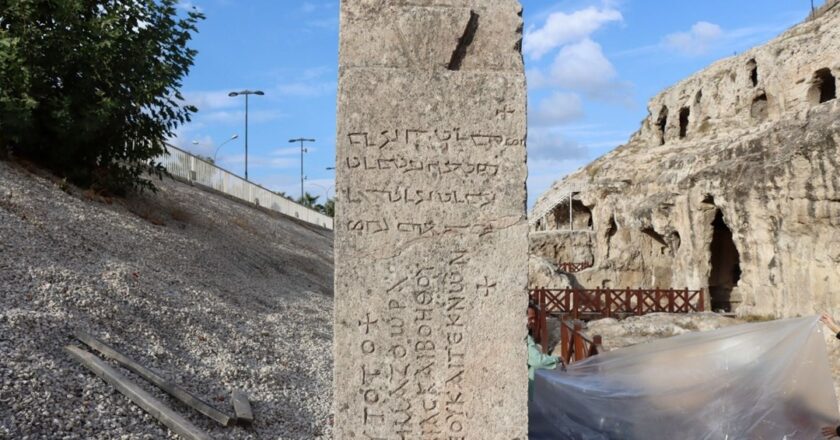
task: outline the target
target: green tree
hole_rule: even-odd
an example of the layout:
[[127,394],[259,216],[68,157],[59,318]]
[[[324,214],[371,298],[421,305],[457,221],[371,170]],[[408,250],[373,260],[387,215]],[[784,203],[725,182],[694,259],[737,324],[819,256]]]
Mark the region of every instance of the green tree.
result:
[[307,192],[305,192],[303,196],[299,197],[296,202],[304,206],[311,208],[315,208],[317,201],[320,198]]
[[330,217],[334,217],[335,213],[335,200],[334,198],[330,198],[323,204],[323,208],[322,212],[326,215]]
[[4,0],[0,5],[0,148],[29,158],[82,185],[90,185],[119,193],[132,188],[155,188],[145,176],[146,171],[162,177],[163,167],[153,160],[166,152],[165,142],[179,125],[186,123],[197,109],[185,104],[179,88],[197,53],[186,47],[203,15],[195,10],[179,14],[177,0]]

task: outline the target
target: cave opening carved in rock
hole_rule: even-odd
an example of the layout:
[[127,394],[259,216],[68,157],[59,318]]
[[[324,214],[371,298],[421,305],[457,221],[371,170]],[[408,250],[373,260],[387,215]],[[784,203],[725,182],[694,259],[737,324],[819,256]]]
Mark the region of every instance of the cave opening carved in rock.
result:
[[681,139],[686,137],[689,123],[690,111],[690,107],[683,107],[679,113],[679,119],[680,127],[679,136]]
[[664,145],[666,141],[666,130],[667,126],[668,110],[667,106],[663,106],[659,114],[656,124],[658,130],[660,145]]
[[836,80],[830,69],[824,68],[815,72],[812,82],[812,86],[809,92],[809,101],[814,104],[823,103],[832,100],[836,98]]
[[756,120],[765,120],[768,116],[769,109],[768,108],[768,98],[766,93],[762,93],[754,98],[751,107],[751,117]]
[[749,73],[749,76],[752,87],[756,87],[758,84],[758,71],[757,64],[755,59],[751,59],[747,64],[747,68]]
[[712,310],[722,310],[728,312],[734,312],[738,302],[732,298],[732,291],[737,286],[741,276],[740,256],[732,237],[732,232],[726,224],[721,210],[717,208],[713,224],[713,237],[710,245],[711,257],[711,268],[709,280],[709,292],[711,299]]

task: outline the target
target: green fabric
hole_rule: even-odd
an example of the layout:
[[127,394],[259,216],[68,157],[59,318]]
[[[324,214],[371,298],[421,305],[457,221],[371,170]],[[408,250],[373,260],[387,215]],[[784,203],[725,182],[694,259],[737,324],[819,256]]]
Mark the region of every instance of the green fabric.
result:
[[542,352],[540,348],[529,334],[527,337],[528,353],[528,371],[529,385],[528,390],[529,400],[533,400],[535,371],[538,369],[555,369],[559,360],[558,356],[547,355]]

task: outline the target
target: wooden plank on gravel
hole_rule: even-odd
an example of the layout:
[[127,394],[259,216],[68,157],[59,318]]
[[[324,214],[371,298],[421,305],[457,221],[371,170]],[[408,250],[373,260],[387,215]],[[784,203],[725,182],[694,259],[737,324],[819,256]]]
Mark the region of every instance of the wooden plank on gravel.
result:
[[247,394],[244,392],[236,389],[232,394],[232,401],[235,414],[239,423],[246,424],[251,424],[254,419],[251,407]]
[[191,423],[134,383],[130,381],[115,370],[105,362],[89,352],[77,346],[69,345],[64,348],[72,357],[98,376],[110,384],[127,397],[174,432],[184,438],[190,440],[210,440],[209,436]]
[[181,387],[168,381],[163,377],[115,350],[103,342],[82,331],[75,331],[74,336],[90,347],[100,352],[107,357],[114,360],[129,370],[140,376],[187,405],[224,426],[229,426],[233,420],[233,417],[223,413]]

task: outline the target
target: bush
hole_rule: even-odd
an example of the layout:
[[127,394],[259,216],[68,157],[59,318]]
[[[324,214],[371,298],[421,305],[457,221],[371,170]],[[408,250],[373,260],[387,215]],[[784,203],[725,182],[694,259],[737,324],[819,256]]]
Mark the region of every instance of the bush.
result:
[[181,80],[188,72],[196,54],[187,44],[203,15],[194,10],[179,16],[175,0],[5,0],[0,7],[0,150],[8,149],[43,165],[78,184],[120,193],[133,188],[155,188],[144,176],[147,171],[162,177],[163,167],[153,160],[166,152],[165,142],[179,125],[184,124],[197,109],[186,105],[179,91]]

